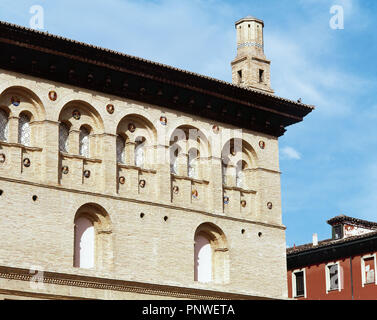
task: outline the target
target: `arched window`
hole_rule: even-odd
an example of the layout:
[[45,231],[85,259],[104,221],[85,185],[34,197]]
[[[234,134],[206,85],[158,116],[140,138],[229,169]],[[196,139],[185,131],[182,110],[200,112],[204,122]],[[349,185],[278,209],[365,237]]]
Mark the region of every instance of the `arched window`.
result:
[[194,240],[194,280],[200,282],[209,283],[207,282],[224,283],[229,283],[229,267],[230,263],[229,258],[229,251],[226,237],[222,230],[212,223],[203,223],[196,229]]
[[241,160],[239,161],[238,162],[236,168],[236,186],[243,189],[245,181],[244,178],[244,169],[245,169],[247,165],[245,161]]
[[7,113],[3,110],[0,110],[0,141],[7,141],[8,139],[8,117]]
[[69,129],[68,125],[64,123],[60,123],[59,128],[59,150],[63,152],[68,152],[68,147]]
[[144,146],[146,139],[143,137],[137,137],[135,140],[135,166],[142,168],[144,165]]
[[89,149],[89,130],[84,127],[81,127],[80,130],[79,140],[80,144],[79,145],[79,149],[80,155],[81,155],[88,158],[90,150]]
[[212,281],[212,250],[211,246],[210,241],[206,236],[202,235],[197,235],[195,239],[195,259],[194,261],[195,265],[194,276],[194,280],[203,283],[207,283]]
[[119,163],[125,164],[125,139],[120,135],[118,135],[117,138],[116,143],[117,161]]
[[21,144],[25,146],[30,146],[31,136],[30,124],[30,120],[29,116],[25,114],[21,114],[19,119],[18,136],[18,142]]
[[188,163],[187,167],[188,171],[188,177],[195,178],[197,178],[198,174],[197,169],[197,164],[199,153],[197,149],[193,148],[191,148],[188,153]]
[[94,268],[95,243],[95,232],[93,223],[88,218],[84,217],[79,217],[75,222],[75,226],[74,263],[74,267],[83,268]]

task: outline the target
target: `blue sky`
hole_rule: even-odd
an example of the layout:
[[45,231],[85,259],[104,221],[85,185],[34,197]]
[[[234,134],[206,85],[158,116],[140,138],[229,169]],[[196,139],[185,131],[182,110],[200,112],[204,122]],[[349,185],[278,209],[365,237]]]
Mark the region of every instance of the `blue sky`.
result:
[[[301,97],[304,103],[316,105],[316,110],[301,123],[288,128],[287,133],[280,140],[280,164],[282,175],[283,222],[287,227],[287,245],[291,246],[311,242],[313,232],[318,234],[320,240],[330,237],[331,231],[325,220],[341,214],[377,222],[376,204],[377,200],[377,58],[377,0],[246,0],[231,1],[223,0],[93,0],[89,1],[55,0],[1,0],[0,5],[0,19],[28,27],[31,16],[29,10],[32,5],[40,5],[44,8],[45,26],[44,31],[163,63],[231,82],[230,61],[235,57],[236,51],[234,21],[251,14],[265,21],[265,54],[272,62],[272,86],[278,96],[296,100]],[[330,28],[330,8],[334,5],[341,5],[344,9],[344,30],[334,30]]]

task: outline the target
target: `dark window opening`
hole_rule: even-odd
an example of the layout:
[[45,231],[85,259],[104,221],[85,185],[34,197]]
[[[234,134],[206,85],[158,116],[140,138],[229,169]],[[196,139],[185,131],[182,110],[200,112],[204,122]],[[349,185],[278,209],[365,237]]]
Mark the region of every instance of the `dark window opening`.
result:
[[337,225],[333,227],[333,239],[337,240],[338,239],[342,239],[343,237],[343,230],[342,225]]
[[238,83],[242,83],[243,79],[242,78],[242,70],[239,70],[238,73]]
[[260,69],[259,72],[259,82],[262,83],[264,82],[264,70]]
[[295,273],[296,283],[296,297],[304,296],[305,292],[304,287],[304,272],[303,271]]

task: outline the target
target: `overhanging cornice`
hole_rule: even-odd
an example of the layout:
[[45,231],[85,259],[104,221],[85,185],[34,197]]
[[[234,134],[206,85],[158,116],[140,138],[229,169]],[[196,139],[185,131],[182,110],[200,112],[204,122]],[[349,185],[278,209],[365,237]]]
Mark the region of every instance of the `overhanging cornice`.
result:
[[240,87],[229,83],[128,55],[56,36],[3,22],[0,22],[0,68],[24,74],[134,100],[161,106],[187,113],[198,115],[216,122],[221,122],[278,137],[284,134],[288,126],[299,122],[314,109],[314,107],[278,97],[274,95]]

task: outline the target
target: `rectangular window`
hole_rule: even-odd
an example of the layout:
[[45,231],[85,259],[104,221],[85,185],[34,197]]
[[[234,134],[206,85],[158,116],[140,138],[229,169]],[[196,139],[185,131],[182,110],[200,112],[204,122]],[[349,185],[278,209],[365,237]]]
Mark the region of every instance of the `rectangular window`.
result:
[[339,265],[337,264],[327,265],[328,281],[328,283],[327,288],[328,286],[328,291],[337,290],[339,290]]
[[294,298],[302,297],[306,297],[305,278],[305,269],[303,269],[301,270],[293,271],[292,274],[292,290]]
[[371,255],[373,256],[366,256],[362,258],[362,264],[361,262],[362,268],[362,282],[363,286],[366,284],[371,284],[376,283],[376,275],[375,264],[376,266],[375,259],[375,255]]
[[259,72],[259,81],[260,83],[264,82],[264,70],[260,69]]
[[302,271],[295,274],[296,280],[296,297],[303,296],[304,294],[304,274]]
[[343,237],[343,227],[342,225],[338,225],[333,227],[333,239],[338,240],[338,239],[342,239]]

